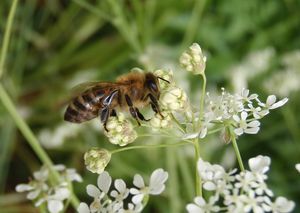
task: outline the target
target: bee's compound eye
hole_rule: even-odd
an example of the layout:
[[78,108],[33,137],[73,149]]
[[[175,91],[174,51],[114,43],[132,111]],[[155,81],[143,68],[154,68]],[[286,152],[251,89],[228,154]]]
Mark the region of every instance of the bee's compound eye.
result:
[[148,85],[151,91],[152,90],[154,92],[158,92],[158,88],[155,82],[150,81],[149,83],[148,81]]

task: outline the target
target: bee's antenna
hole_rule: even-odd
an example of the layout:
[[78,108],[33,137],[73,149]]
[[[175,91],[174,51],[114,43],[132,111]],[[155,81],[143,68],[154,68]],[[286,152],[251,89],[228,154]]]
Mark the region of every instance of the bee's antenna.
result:
[[157,77],[157,78],[166,82],[170,84],[170,81],[167,80],[163,78],[159,77]]

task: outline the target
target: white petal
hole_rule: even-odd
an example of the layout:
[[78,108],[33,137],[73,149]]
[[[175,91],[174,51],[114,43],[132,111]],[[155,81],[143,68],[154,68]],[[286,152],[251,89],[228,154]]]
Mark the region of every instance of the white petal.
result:
[[216,189],[216,186],[213,182],[209,181],[207,183],[206,181],[203,185],[203,188],[209,191],[212,191]]
[[266,104],[269,106],[272,106],[276,101],[276,96],[274,95],[269,95],[267,98]]
[[205,201],[203,197],[197,196],[199,197],[197,197],[194,199],[195,203],[199,206],[204,206],[206,202]]
[[300,174],[300,163],[299,163],[295,165],[295,167]]
[[95,198],[99,197],[101,193],[99,189],[95,186],[91,184],[90,184],[86,187],[87,193],[88,195]]
[[149,187],[151,188],[155,186],[156,185],[160,185],[165,183],[165,182],[168,178],[168,173],[166,172],[162,169],[157,169],[151,174]]
[[241,118],[242,120],[246,120],[247,116],[248,118],[248,113],[244,111],[241,113]]
[[70,194],[70,192],[68,188],[58,188],[55,192],[54,199],[59,200],[63,200],[68,198]]
[[40,193],[41,192],[38,188],[37,190],[32,191],[29,193],[28,193],[26,197],[28,198],[26,199],[32,200],[36,198],[37,198],[37,197]]
[[264,173],[268,171],[271,163],[271,161],[270,157],[266,156],[259,155],[259,156],[252,158],[249,159],[248,163],[251,171],[255,172]]
[[162,193],[164,190],[165,189],[165,185],[159,184],[160,185],[155,185],[155,186],[150,188],[149,194],[153,195],[157,195]]
[[193,139],[198,137],[199,133],[197,132],[195,133],[184,134],[182,137],[182,139]]
[[126,191],[126,183],[121,179],[116,179],[115,182],[115,187],[120,193],[121,191],[121,193]]
[[234,133],[239,136],[243,134],[243,132],[244,132],[242,128],[236,128],[238,129],[234,129]]
[[141,203],[144,197],[144,194],[139,194],[132,197],[132,202],[135,204]]
[[249,123],[248,124],[249,127],[256,127],[260,126],[260,122],[256,120],[255,120],[253,121],[252,121]]
[[16,191],[19,192],[29,191],[35,188],[28,184],[18,184],[16,187]]
[[248,128],[244,130],[245,133],[250,134],[257,134],[260,128],[259,127],[256,127],[252,128]]
[[63,211],[63,203],[60,201],[55,200],[51,200],[47,202],[49,203],[47,204],[49,212],[52,213],[57,213],[61,211],[62,209]]
[[58,171],[62,171],[66,169],[66,167],[62,164],[56,164],[58,165],[54,165],[53,168]]
[[237,122],[240,122],[240,117],[237,115],[233,115],[233,119]]
[[274,109],[278,108],[282,106],[286,103],[287,103],[288,99],[289,98],[285,98],[273,104],[270,108],[270,109]]
[[134,176],[133,184],[137,187],[140,188],[144,188],[145,186],[143,178],[142,179],[141,175],[137,174]]
[[194,204],[189,204],[186,206],[186,210],[189,212],[187,213],[203,213],[204,211],[198,206]]
[[90,210],[87,204],[82,202],[81,202],[78,208],[77,209],[78,212],[81,213],[90,213]]
[[107,194],[111,185],[112,179],[108,172],[105,171],[101,173],[98,178],[97,182],[98,186],[101,190]]
[[131,187],[130,192],[132,195],[136,195],[141,193],[138,189],[134,188],[132,188]]

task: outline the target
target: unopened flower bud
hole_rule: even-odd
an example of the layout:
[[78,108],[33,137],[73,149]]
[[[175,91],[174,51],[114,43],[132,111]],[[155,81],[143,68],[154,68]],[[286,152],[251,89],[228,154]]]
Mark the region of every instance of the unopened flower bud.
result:
[[157,129],[169,127],[171,124],[171,116],[166,112],[161,112],[162,116],[158,114],[155,115],[150,121],[150,125],[155,128]]
[[[173,75],[173,71],[171,70],[166,70],[158,69],[160,70],[155,70],[154,72],[155,76],[162,78],[162,79],[159,79],[159,84],[161,89],[165,89],[173,85],[174,85]],[[165,80],[162,80],[163,78]],[[169,82],[166,82],[167,81]]]
[[95,147],[90,149],[84,154],[84,159],[86,167],[88,170],[94,173],[98,173],[99,174],[103,172],[105,168],[108,164],[111,158],[111,154],[108,150]]
[[186,94],[181,88],[177,87],[172,87],[164,93],[162,94],[161,101],[163,107],[172,111],[184,110],[188,105],[188,99]]
[[204,74],[205,69],[206,65],[206,58],[203,54],[200,46],[196,43],[195,43],[191,45],[188,50],[187,50],[181,55],[180,59],[180,63],[183,68],[192,73],[197,75],[198,74]]
[[122,146],[124,146],[128,144],[133,142],[137,137],[137,134],[132,125],[129,121],[125,119],[125,116],[121,113],[120,112],[118,116],[114,116],[109,118],[106,126],[108,131],[104,133],[108,138],[111,143],[116,144]]

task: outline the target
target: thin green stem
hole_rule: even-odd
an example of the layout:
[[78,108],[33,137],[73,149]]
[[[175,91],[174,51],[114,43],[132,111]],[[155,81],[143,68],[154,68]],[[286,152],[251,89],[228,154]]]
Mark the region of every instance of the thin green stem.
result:
[[181,132],[182,130],[183,134],[185,131],[182,127],[180,123],[173,114],[174,113],[170,113],[171,116],[174,121],[177,125]]
[[11,35],[11,31],[13,20],[15,15],[16,7],[17,9],[18,0],[14,0],[12,4],[11,8],[9,12],[7,23],[5,30],[5,31],[2,48],[1,49],[0,67],[0,79],[4,72],[4,68],[6,59],[6,57],[8,50],[9,43]]
[[198,172],[197,165],[197,163],[200,157],[200,148],[198,138],[197,138],[192,142],[194,142],[195,156],[195,164],[196,162],[195,168],[195,172],[196,194],[198,196],[202,196],[202,182],[201,177]]
[[245,171],[241,155],[239,151],[239,149],[236,141],[236,137],[232,129],[232,127],[230,127],[229,130],[230,130],[230,134],[232,142],[234,149],[238,162],[240,168],[242,172]]
[[199,120],[200,125],[203,119],[204,113],[204,103],[206,91],[206,84],[207,80],[206,79],[206,75],[204,74],[200,75],[202,76],[203,82],[202,88],[202,92],[200,100],[200,105]]
[[[26,123],[22,118],[18,112],[15,106],[6,92],[2,85],[0,83],[0,99],[7,111],[9,112],[17,126],[24,136],[29,144],[42,162],[48,167],[52,175],[56,182],[59,182],[61,178],[57,171],[56,172],[53,168],[53,164],[51,160],[38,141]],[[71,202],[74,208],[78,208],[79,202],[76,196],[72,193],[71,198]]]
[[178,146],[186,145],[189,143],[185,142],[177,142],[179,143],[166,144],[150,145],[142,145],[126,147],[118,149],[111,151],[111,154],[113,154],[129,150],[136,149],[140,149],[157,148],[163,148],[167,147]]

